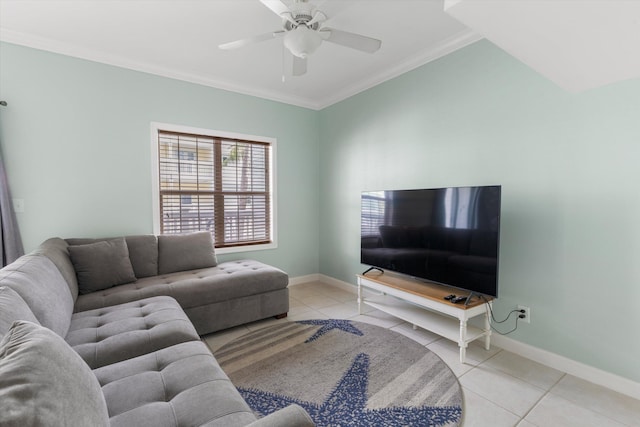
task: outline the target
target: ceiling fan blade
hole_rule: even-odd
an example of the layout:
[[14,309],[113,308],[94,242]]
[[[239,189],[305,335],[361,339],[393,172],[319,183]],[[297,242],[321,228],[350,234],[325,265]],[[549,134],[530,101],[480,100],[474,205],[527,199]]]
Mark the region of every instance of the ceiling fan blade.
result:
[[307,59],[305,58],[301,58],[294,55],[292,55],[293,59],[293,63],[292,74],[294,76],[301,76],[307,73]]
[[380,48],[382,43],[380,40],[364,36],[357,34],[331,28],[323,28],[319,30],[321,34],[323,34],[325,40],[333,43],[370,53],[374,53]]
[[290,13],[289,9],[286,4],[285,4],[280,0],[260,0],[260,2],[272,11],[279,16],[281,16],[286,13]]
[[291,12],[287,6],[280,0],[261,0],[259,1],[273,12],[282,18],[287,20],[293,24],[297,24],[293,17]]
[[246,38],[227,43],[221,44],[217,47],[224,50],[230,50],[240,48],[252,44],[257,43],[275,38],[284,34],[284,31],[275,31],[267,33]]

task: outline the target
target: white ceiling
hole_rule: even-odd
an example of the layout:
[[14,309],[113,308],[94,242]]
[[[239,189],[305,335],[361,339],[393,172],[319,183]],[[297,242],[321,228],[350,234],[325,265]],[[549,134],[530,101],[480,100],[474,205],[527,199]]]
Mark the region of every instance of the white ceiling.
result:
[[[443,12],[443,0],[310,0],[329,16],[328,26],[381,39],[382,47],[377,53],[369,54],[325,42],[308,60],[308,74],[298,77],[287,77],[283,84],[283,48],[281,39],[271,40],[237,50],[226,51],[216,48],[221,43],[281,29],[281,19],[257,0],[0,0],[0,39],[5,41],[253,95],[315,109],[320,109],[473,42],[481,38]],[[282,0],[290,5],[294,0]]]
[[[0,0],[0,40],[293,104],[314,109],[323,108],[485,37],[567,90],[578,91],[640,76],[640,0],[309,0],[329,16],[328,26],[381,39],[383,47],[373,55],[325,42],[309,59],[307,75],[288,78],[283,82],[283,48],[281,39],[275,39],[227,52],[216,47],[222,43],[281,29],[281,20],[257,0]],[[290,5],[295,0],[282,0]]]
[[619,81],[640,77],[640,0],[480,0],[445,0],[445,11],[569,92],[580,92]]

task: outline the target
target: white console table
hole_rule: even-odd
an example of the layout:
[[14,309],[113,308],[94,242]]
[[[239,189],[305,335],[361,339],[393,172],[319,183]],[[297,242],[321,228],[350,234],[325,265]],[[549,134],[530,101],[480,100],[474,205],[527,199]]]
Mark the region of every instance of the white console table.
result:
[[[362,303],[392,315],[412,324],[414,328],[419,327],[433,332],[446,338],[458,343],[460,350],[460,363],[465,363],[466,350],[468,343],[484,336],[484,345],[486,350],[490,350],[490,340],[491,332],[488,306],[493,302],[489,298],[486,302],[476,297],[477,301],[473,301],[469,305],[451,303],[443,298],[449,294],[464,295],[464,292],[457,289],[435,284],[419,282],[386,273],[380,273],[372,271],[367,276],[357,275],[358,291],[358,303],[359,313],[362,314]],[[484,315],[484,327],[480,328],[467,324],[468,320],[479,315]],[[378,294],[371,296],[364,296],[363,288],[374,290]]]

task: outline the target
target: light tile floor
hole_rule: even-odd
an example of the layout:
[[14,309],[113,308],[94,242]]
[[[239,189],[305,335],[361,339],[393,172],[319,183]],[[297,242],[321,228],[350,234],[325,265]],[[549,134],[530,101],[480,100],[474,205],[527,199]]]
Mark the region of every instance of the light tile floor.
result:
[[394,317],[369,307],[363,307],[364,315],[358,315],[358,307],[355,294],[324,283],[314,282],[290,286],[290,310],[287,319],[269,319],[230,329],[206,336],[205,340],[213,350],[248,332],[277,323],[308,319],[344,318],[385,327],[407,336],[424,345],[443,359],[457,376],[463,389],[464,401],[464,416],[463,427],[498,427],[507,426],[530,427],[621,427],[640,427],[640,401],[600,386],[585,381],[509,352],[495,347],[488,351],[478,344],[472,343],[467,352],[467,363],[460,364],[457,344],[425,330],[414,330],[412,326]]

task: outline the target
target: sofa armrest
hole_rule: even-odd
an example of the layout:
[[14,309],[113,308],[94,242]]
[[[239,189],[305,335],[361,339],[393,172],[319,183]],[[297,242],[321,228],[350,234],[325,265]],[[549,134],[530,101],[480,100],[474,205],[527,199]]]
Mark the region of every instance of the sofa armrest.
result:
[[298,405],[294,404],[291,405],[272,413],[249,424],[248,427],[314,427],[315,423],[304,409]]

